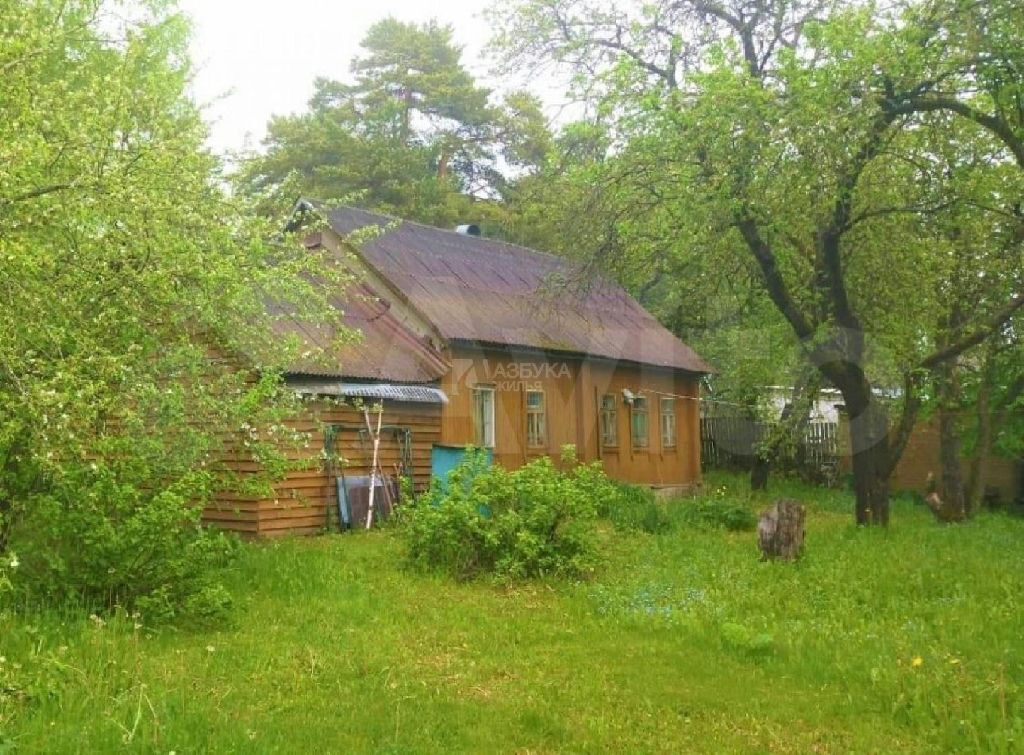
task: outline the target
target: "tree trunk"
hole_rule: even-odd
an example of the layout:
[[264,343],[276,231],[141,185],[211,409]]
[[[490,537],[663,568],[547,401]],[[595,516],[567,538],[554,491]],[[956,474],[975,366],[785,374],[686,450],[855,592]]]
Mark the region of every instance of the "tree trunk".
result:
[[989,404],[992,386],[992,378],[990,369],[986,369],[981,381],[976,402],[977,436],[973,455],[970,461],[967,486],[966,505],[969,511],[973,512],[978,510],[981,506],[983,498],[985,481],[986,462],[992,443],[992,425]]
[[976,404],[977,426],[977,440],[969,471],[966,505],[969,511],[976,511],[983,504],[985,491],[985,471],[988,457],[992,449],[993,443],[994,429],[1002,426],[1017,399],[1024,390],[1024,375],[1018,377],[1002,395],[997,395],[993,401],[992,391],[995,379],[995,366],[989,364],[980,386]]
[[[755,452],[753,465],[751,471],[751,491],[766,490],[772,465],[779,460],[787,441],[793,439],[796,450],[794,454],[798,470],[803,468],[804,437],[810,417],[812,398],[818,394],[818,380],[811,373],[805,372],[796,382],[791,400],[785,404],[780,415],[779,426],[770,441],[767,447]],[[794,412],[799,413],[793,423]]]
[[[938,365],[934,373],[935,394],[938,400],[938,410],[940,445],[941,484],[939,494],[944,510],[943,521],[962,521],[967,515],[962,468],[960,454],[960,441],[956,413],[960,406],[959,378],[957,361],[955,357]],[[957,303],[953,303],[947,317],[939,323],[938,332],[944,335],[937,341],[940,347],[946,347],[963,325],[966,317],[962,307]]]
[[10,501],[5,498],[0,498],[0,556],[7,552],[9,543],[9,539],[13,525],[12,517],[13,507]]
[[762,491],[767,489],[771,464],[770,460],[762,452],[755,455],[751,472],[750,485],[752,491]]
[[945,405],[939,411],[940,453],[941,475],[941,495],[947,514],[943,517],[945,521],[960,521],[966,518],[969,513],[965,504],[964,487],[960,456],[960,444],[955,414]]
[[855,517],[858,525],[874,525],[887,526],[889,521],[889,487],[888,482],[893,465],[890,452],[888,418],[887,413],[874,397],[866,381],[853,381],[839,386],[845,402],[849,419],[850,442],[852,453],[853,478],[856,500]]

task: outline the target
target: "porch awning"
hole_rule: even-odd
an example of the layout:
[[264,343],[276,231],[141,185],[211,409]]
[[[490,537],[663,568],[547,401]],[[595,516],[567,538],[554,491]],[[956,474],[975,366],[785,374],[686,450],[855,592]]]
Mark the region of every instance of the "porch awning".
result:
[[378,383],[348,383],[326,380],[290,380],[287,384],[299,393],[305,395],[317,395],[385,400],[421,403],[444,404],[448,403],[448,398],[442,390],[433,386]]

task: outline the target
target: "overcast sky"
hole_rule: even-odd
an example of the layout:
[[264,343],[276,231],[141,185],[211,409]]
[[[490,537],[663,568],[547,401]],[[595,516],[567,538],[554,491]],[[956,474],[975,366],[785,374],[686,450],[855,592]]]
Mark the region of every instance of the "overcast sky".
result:
[[486,78],[488,66],[480,54],[490,35],[481,13],[491,0],[445,0],[437,4],[424,0],[220,0],[179,0],[180,8],[194,19],[192,55],[198,70],[193,93],[199,103],[209,103],[205,114],[211,125],[211,146],[216,152],[258,147],[265,133],[265,126],[270,115],[304,111],[315,76],[347,78],[350,59],[359,51],[359,42],[373,23],[389,15],[405,21],[423,22],[433,18],[453,25],[456,42],[464,48],[463,60],[473,74],[493,88],[501,84]]

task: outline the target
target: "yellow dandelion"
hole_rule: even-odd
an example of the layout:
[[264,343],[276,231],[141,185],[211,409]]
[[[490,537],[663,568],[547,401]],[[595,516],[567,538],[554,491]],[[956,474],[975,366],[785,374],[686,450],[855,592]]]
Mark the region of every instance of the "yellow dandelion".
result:
[[911,662],[911,667],[918,667],[923,664],[923,660],[921,656],[915,656]]

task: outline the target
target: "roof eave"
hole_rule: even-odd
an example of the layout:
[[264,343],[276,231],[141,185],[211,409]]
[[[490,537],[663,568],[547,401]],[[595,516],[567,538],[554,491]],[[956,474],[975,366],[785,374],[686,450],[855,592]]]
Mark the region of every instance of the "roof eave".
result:
[[618,364],[632,365],[681,372],[698,376],[718,373],[709,364],[702,369],[634,360],[583,351],[545,347],[528,344],[485,341],[475,339],[457,338],[448,338],[449,343],[456,345],[468,345],[486,348],[509,349],[546,354],[555,354],[580,359],[591,359]]

